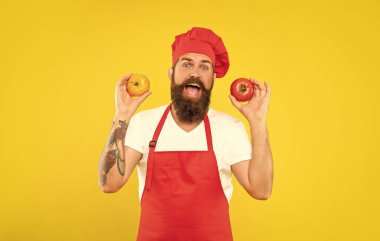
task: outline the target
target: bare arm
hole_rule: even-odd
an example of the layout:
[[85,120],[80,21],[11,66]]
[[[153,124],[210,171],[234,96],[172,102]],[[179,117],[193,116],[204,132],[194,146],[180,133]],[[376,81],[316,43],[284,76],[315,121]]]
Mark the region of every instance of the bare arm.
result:
[[268,131],[266,123],[266,117],[269,106],[269,99],[271,91],[269,84],[265,81],[265,88],[261,83],[254,79],[250,79],[254,85],[255,96],[246,104],[241,104],[232,96],[230,96],[232,103],[247,119],[249,121],[252,141],[252,150],[253,154],[251,160],[240,162],[232,165],[232,172],[239,182],[250,195],[255,198],[261,200],[267,200],[271,194],[273,182],[273,163],[269,140]]
[[124,142],[129,123],[130,120],[140,104],[152,93],[148,92],[138,98],[134,99],[130,96],[126,90],[126,85],[131,75],[131,73],[117,82],[115,89],[115,96],[116,114],[113,120],[112,127],[103,151],[100,157],[98,167],[99,181],[99,185],[103,192],[110,193],[117,192],[128,180],[134,169],[142,157],[141,153],[131,148],[124,146]]
[[232,171],[235,177],[241,185],[250,195],[256,199],[260,200],[264,200],[268,199],[271,194],[273,181],[273,163],[269,139],[268,131],[267,127],[265,123],[258,123],[256,124],[250,123],[251,134],[252,140],[252,149],[253,154],[251,160],[243,161],[232,165]]
[[142,156],[141,153],[136,151],[131,148],[124,146],[124,142],[127,128],[128,128],[129,119],[126,117],[115,117],[112,126],[107,142],[99,161],[99,185],[104,192],[109,193],[116,192],[127,182],[135,167],[138,163]]

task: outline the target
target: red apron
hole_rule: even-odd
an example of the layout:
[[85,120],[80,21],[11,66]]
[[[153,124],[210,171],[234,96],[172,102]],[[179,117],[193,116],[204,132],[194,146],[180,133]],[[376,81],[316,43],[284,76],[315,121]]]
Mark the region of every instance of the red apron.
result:
[[141,200],[141,213],[137,241],[232,241],[233,239],[229,215],[229,205],[221,185],[216,158],[213,149],[211,132],[209,120],[206,113],[204,117],[204,123],[206,134],[208,151],[173,151],[155,152],[155,148],[158,138],[171,107],[171,103],[165,111],[156,129],[152,140],[149,144],[150,149],[148,157],[146,181]]

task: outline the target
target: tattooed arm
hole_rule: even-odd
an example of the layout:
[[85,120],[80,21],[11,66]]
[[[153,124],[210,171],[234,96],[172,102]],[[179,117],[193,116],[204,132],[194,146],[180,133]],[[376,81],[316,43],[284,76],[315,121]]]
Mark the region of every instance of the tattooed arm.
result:
[[136,151],[131,148],[124,146],[124,142],[127,129],[130,118],[120,116],[116,116],[113,121],[111,131],[108,138],[106,145],[102,154],[99,161],[99,184],[103,191],[103,192],[110,193],[116,192],[126,183],[133,171],[135,167],[141,158],[142,154]]
[[126,86],[130,77],[132,76],[132,72],[118,81],[115,87],[115,100],[116,114],[113,120],[111,131],[99,161],[99,185],[104,192],[108,193],[117,192],[128,180],[135,167],[142,157],[141,153],[131,148],[123,146],[129,122],[139,106],[151,93],[150,90],[137,98],[132,98],[126,90]]
[[[112,182],[114,185],[121,182],[125,172],[124,141],[126,132],[128,125],[127,121],[130,122],[125,118],[117,118],[117,117],[113,119],[111,131],[108,138],[106,145],[99,161],[99,179],[100,185],[103,189],[103,191],[110,191]],[[117,168],[114,168],[115,164]],[[107,178],[108,179],[108,186],[107,183]],[[112,168],[112,172],[110,172]]]

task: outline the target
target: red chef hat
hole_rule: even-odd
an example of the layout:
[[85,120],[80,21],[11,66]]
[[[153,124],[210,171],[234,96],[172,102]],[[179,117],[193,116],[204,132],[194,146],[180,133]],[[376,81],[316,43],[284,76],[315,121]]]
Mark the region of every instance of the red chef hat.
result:
[[207,55],[211,60],[214,66],[214,72],[216,73],[216,77],[219,78],[223,77],[227,72],[229,68],[229,59],[227,51],[223,43],[222,39],[211,30],[209,29],[198,27],[194,27],[185,33],[176,36],[174,41],[172,45],[172,64],[176,63],[180,56],[187,53],[198,53]]

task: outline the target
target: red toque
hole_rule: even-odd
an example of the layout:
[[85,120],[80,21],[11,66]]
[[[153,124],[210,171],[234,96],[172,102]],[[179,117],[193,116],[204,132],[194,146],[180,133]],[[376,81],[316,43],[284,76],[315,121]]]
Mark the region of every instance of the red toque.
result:
[[216,77],[219,78],[223,77],[227,72],[229,68],[229,59],[227,51],[223,43],[222,39],[211,30],[209,29],[198,27],[194,27],[185,33],[176,36],[174,41],[172,45],[172,64],[176,63],[179,57],[187,53],[198,53],[207,55],[211,60],[214,66],[214,72],[216,73]]

